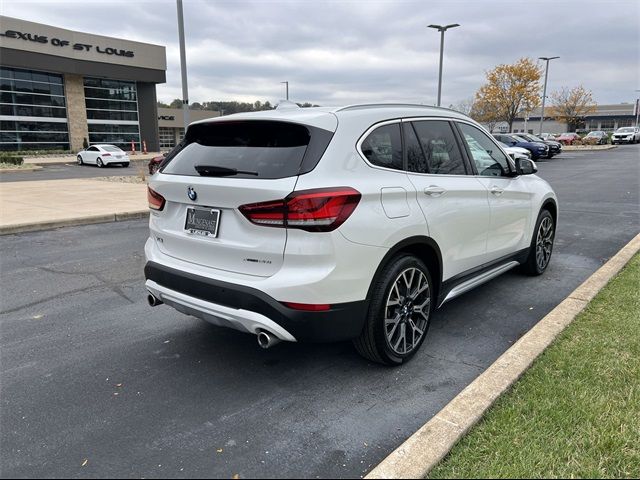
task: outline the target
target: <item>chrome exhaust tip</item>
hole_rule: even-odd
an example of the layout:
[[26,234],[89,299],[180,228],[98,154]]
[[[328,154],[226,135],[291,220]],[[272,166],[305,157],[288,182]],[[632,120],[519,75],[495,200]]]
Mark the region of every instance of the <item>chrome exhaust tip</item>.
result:
[[148,304],[152,307],[154,307],[162,304],[164,303],[153,295],[152,294],[148,294],[147,301],[148,299]]
[[268,332],[264,331],[259,331],[257,335],[257,339],[258,343],[261,348],[266,349],[270,348],[280,342],[278,338]]

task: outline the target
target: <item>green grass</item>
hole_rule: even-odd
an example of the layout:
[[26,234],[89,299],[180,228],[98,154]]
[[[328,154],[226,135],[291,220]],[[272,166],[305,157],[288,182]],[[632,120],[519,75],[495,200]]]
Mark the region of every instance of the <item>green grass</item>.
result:
[[636,255],[626,268],[596,297],[508,393],[504,395],[479,423],[430,474],[429,478],[536,478],[540,477],[585,478],[640,477],[640,256]]

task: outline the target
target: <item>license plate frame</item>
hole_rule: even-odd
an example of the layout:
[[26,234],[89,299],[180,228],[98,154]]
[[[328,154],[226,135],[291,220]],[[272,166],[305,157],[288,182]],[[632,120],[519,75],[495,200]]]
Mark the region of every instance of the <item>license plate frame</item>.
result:
[[[218,238],[221,213],[220,209],[210,207],[190,206],[187,207],[184,230],[189,234],[212,238]],[[198,220],[201,220],[201,225],[198,225]],[[211,225],[214,221],[216,224]],[[197,228],[201,226],[205,228]]]

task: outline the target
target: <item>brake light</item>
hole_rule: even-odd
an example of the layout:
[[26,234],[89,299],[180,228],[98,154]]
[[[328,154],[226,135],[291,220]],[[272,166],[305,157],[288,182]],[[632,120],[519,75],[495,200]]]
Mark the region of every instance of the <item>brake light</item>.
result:
[[295,228],[315,232],[326,232],[335,230],[346,221],[355,209],[361,197],[358,191],[349,187],[317,189],[295,192],[282,200],[265,202],[243,205],[238,209],[251,222],[258,225],[285,228]]
[[104,153],[100,156],[107,157],[112,155],[109,153]]
[[150,188],[149,186],[147,194],[149,207],[149,208],[155,210],[159,211],[163,210],[166,201],[164,197]]

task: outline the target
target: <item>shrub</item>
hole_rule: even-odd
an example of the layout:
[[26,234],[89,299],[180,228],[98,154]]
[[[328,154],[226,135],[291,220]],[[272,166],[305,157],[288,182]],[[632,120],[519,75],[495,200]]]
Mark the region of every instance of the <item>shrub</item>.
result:
[[0,156],[0,163],[6,163],[14,165],[21,165],[25,162],[24,161],[23,157],[11,154],[1,153]]

